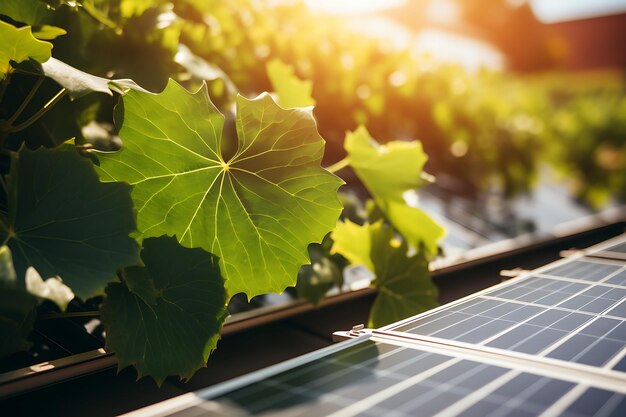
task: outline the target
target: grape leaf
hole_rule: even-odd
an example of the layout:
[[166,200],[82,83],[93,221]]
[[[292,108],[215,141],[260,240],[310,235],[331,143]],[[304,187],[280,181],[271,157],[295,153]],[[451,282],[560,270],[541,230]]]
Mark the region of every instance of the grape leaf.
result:
[[23,23],[32,26],[32,32],[34,37],[40,40],[52,40],[67,33],[64,29],[47,24],[53,20],[52,12],[47,4],[41,0],[3,0],[0,4],[0,15],[4,15],[9,17],[14,21]]
[[16,280],[16,273],[12,261],[10,249],[6,245],[0,246],[0,357],[16,352],[28,349],[30,345],[27,339],[33,327],[35,316],[36,298],[19,287]]
[[370,234],[370,226],[368,223],[361,226],[346,219],[342,222],[338,222],[335,229],[331,232],[331,237],[334,243],[330,253],[339,253],[347,259],[351,264],[364,266],[374,273],[375,266],[372,260],[371,255],[372,247]]
[[42,0],[3,0],[0,3],[0,15],[5,15],[17,22],[21,22],[33,26],[35,26],[47,21],[50,17],[50,11],[47,5]]
[[41,65],[44,74],[48,77],[54,80],[66,89],[72,98],[78,98],[92,92],[99,92],[112,95],[109,85],[109,80],[86,73],[71,66],[55,58],[51,58]]
[[0,81],[4,78],[5,74],[9,71],[10,61],[18,63],[31,58],[39,62],[44,62],[51,57],[52,43],[37,40],[33,35],[30,26],[26,26],[19,29],[8,23],[0,21]]
[[115,92],[122,94],[131,89],[146,91],[137,85],[134,81],[127,79],[122,79],[112,80],[105,78],[96,76],[82,71],[54,58],[51,58],[42,64],[32,60],[16,65],[16,70],[22,73],[49,77],[65,88],[72,99],[76,99],[93,92],[99,92],[111,95]]
[[384,145],[379,145],[362,125],[357,130],[346,135],[344,146],[349,156],[350,164],[372,195],[376,203],[393,226],[407,239],[409,243],[417,248],[424,246],[430,255],[436,254],[438,241],[442,238],[445,232],[443,228],[419,208],[408,206],[404,198],[404,194],[423,185],[422,173],[427,157],[422,148],[421,143],[417,142],[392,141]]
[[70,286],[77,296],[85,298],[102,293],[106,284],[114,278],[117,269],[139,263],[137,242],[128,235],[136,229],[129,185],[123,184],[106,184],[100,183],[91,163],[86,159],[79,156],[72,145],[63,145],[51,151],[43,148],[33,151],[23,148],[12,157],[10,175],[8,179],[9,223],[0,225],[0,239],[11,248],[18,277],[23,277],[28,267],[32,266],[43,276],[60,276],[66,284]]
[[378,293],[370,312],[369,326],[375,328],[400,320],[437,306],[437,288],[430,279],[427,260],[422,252],[408,257],[408,244],[404,241],[400,242],[395,239],[393,230],[381,221],[360,226],[347,220],[338,224],[332,235],[334,242],[333,251],[341,254],[347,258],[351,263],[368,267],[376,276],[374,283]]
[[29,267],[26,271],[25,280],[26,288],[28,292],[42,299],[46,299],[52,301],[63,311],[65,311],[69,303],[75,296],[71,289],[64,284],[60,278],[56,277],[50,277],[44,281],[35,268]]
[[63,29],[55,26],[47,25],[39,25],[41,26],[36,26],[32,29],[34,37],[40,40],[53,40],[60,36],[67,34],[67,32]]
[[284,108],[306,107],[315,105],[315,101],[312,97],[313,86],[311,80],[301,80],[295,76],[293,67],[289,66],[278,59],[273,59],[267,63],[266,67],[268,76],[273,87],[278,97],[278,103]]
[[126,268],[125,279],[126,285],[119,283],[110,283],[106,290],[107,297],[101,312],[107,335],[107,347],[117,354],[119,370],[132,364],[136,367],[140,377],[148,375],[154,378],[159,386],[168,375],[176,375],[188,380],[197,370],[205,365],[219,338],[219,332],[226,315],[226,293],[216,257],[199,248],[183,248],[173,237],[146,238],[141,255],[145,267]]
[[269,95],[263,94],[253,100],[237,97],[237,123],[238,149],[232,157],[226,158],[222,151],[224,142],[230,139],[222,137],[224,118],[212,104],[204,87],[193,95],[174,81],[170,81],[162,93],[153,95],[131,90],[123,99],[123,106],[119,106],[116,120],[124,146],[120,152],[99,155],[101,178],[106,181],[125,181],[133,185],[132,197],[138,212],[138,229],[143,237],[175,235],[184,246],[202,248],[220,257],[221,270],[227,280],[227,287],[231,295],[244,291],[249,297],[268,292],[281,292],[288,286],[294,286],[299,267],[308,262],[307,247],[309,243],[318,242],[333,228],[342,208],[336,194],[342,181],[319,166],[324,148],[324,141],[319,135],[310,109],[285,110],[276,105]]

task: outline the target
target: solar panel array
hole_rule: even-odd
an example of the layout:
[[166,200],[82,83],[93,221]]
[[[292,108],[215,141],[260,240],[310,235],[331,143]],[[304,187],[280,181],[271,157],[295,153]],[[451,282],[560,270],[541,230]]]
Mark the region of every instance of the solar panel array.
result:
[[583,257],[575,260],[566,260],[495,287],[432,312],[385,328],[393,331],[441,338],[535,355],[626,372],[626,265],[613,261]]
[[377,330],[356,332],[357,338],[238,379],[134,412],[138,416],[327,416],[435,416],[502,417],[509,416],[626,417],[626,263],[618,257],[609,260],[607,254],[626,250],[626,236],[547,266],[455,302]]

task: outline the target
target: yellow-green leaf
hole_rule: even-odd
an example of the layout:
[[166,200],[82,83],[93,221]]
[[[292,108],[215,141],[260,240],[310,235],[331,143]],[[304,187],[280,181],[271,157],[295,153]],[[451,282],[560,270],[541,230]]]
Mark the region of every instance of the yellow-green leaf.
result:
[[417,248],[424,246],[430,256],[436,254],[439,240],[444,236],[445,232],[443,228],[431,218],[418,208],[408,205],[405,199],[405,193],[416,189],[424,184],[422,177],[423,168],[427,158],[419,141],[392,141],[382,146],[373,139],[365,128],[361,126],[356,131],[347,133],[345,141],[345,148],[349,156],[350,164],[372,195],[375,201],[390,222],[408,241],[412,245]]
[[0,81],[7,74],[10,68],[10,60],[18,63],[31,58],[38,62],[42,63],[48,60],[51,56],[52,45],[51,43],[38,40],[34,37],[30,26],[26,26],[18,28],[6,22],[0,21]]

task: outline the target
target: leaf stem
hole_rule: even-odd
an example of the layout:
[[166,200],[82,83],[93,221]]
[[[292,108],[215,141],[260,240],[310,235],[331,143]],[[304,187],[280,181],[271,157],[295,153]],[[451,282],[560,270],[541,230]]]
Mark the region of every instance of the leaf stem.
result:
[[346,157],[336,163],[331,165],[328,167],[325,169],[332,173],[335,173],[348,166],[350,163],[349,157]]
[[18,132],[28,127],[37,120],[41,117],[48,111],[67,94],[67,89],[63,88],[51,99],[36,113],[28,119],[22,123],[17,125],[10,128],[10,132]]
[[29,103],[43,82],[45,78],[43,76],[38,78],[28,94],[22,102],[19,107],[12,116],[8,119],[7,124],[12,125],[15,121],[18,118]]
[[59,313],[52,313],[44,314],[38,317],[38,320],[59,319],[67,318],[86,317],[100,317],[100,311],[87,311],[85,312]]

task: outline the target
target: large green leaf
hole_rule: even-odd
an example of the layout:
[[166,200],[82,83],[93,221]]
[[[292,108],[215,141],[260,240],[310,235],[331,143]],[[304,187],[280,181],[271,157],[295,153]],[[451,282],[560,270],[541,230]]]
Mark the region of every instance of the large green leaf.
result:
[[33,35],[30,26],[26,26],[19,29],[8,23],[0,21],[0,80],[2,80],[10,67],[10,60],[18,63],[31,58],[38,62],[44,62],[51,57],[52,43],[37,40]]
[[347,220],[338,224],[332,235],[334,242],[333,251],[341,254],[354,264],[358,264],[368,267],[376,276],[374,283],[378,293],[370,312],[369,326],[375,328],[406,318],[437,306],[437,298],[438,292],[430,277],[427,259],[422,251],[408,257],[408,246],[405,241],[400,242],[395,238],[393,230],[381,221],[360,226]]
[[28,267],[32,266],[44,277],[60,276],[77,296],[85,298],[102,293],[106,284],[114,278],[117,270],[125,266],[139,265],[138,245],[128,234],[136,229],[129,185],[123,184],[106,184],[100,183],[91,163],[86,159],[79,156],[73,146],[65,145],[53,150],[41,149],[33,151],[23,148],[12,159],[10,176],[8,180],[9,224],[0,226],[0,239],[11,248],[18,277],[23,277]]
[[11,253],[8,247],[4,245],[0,247],[0,357],[16,352],[27,349],[30,345],[27,338],[31,331],[34,323],[36,302],[36,298],[19,287],[12,261]]
[[51,13],[48,6],[41,0],[3,0],[0,3],[0,15],[5,15],[17,22],[21,22],[33,26],[38,25],[48,20]]
[[289,66],[278,59],[273,59],[267,63],[266,67],[268,76],[273,87],[278,97],[278,103],[285,108],[306,107],[315,105],[315,101],[312,97],[313,86],[311,80],[301,80],[295,76],[293,67]]
[[42,0],[3,0],[0,4],[0,15],[4,15],[9,17],[14,21],[24,23],[32,27],[32,32],[34,37],[41,40],[52,40],[67,33],[64,29],[46,24],[51,22],[53,19],[51,8]]
[[361,126],[356,131],[347,133],[344,147],[349,154],[350,164],[372,195],[376,203],[390,222],[408,241],[412,245],[418,248],[423,245],[430,255],[436,254],[438,242],[445,234],[444,229],[429,216],[419,208],[409,206],[405,200],[404,196],[406,192],[411,191],[423,185],[422,174],[427,157],[419,142],[393,141],[381,146],[373,139],[365,128]]
[[161,237],[145,239],[141,257],[146,267],[126,268],[125,283],[110,283],[106,290],[107,298],[102,309],[102,316],[107,336],[107,347],[117,354],[119,370],[133,364],[141,377],[148,374],[160,384],[168,375],[176,375],[188,380],[197,370],[205,365],[219,338],[219,332],[226,315],[226,293],[216,257],[199,248],[184,248],[173,238]]
[[276,105],[268,94],[263,94],[253,100],[237,97],[237,125],[238,147],[234,155],[228,158],[222,150],[225,142],[234,139],[221,136],[224,118],[211,103],[204,87],[193,95],[174,81],[170,81],[162,93],[153,95],[131,90],[123,99],[123,105],[118,108],[117,121],[124,147],[120,152],[100,155],[100,176],[105,181],[125,181],[134,185],[132,195],[138,214],[138,228],[143,237],[175,235],[184,246],[201,247],[219,257],[230,295],[244,291],[249,297],[268,292],[281,292],[288,286],[294,285],[299,267],[308,262],[307,247],[309,243],[318,242],[333,228],[342,208],[335,193],[342,181],[319,166],[325,143],[319,135],[310,109],[285,110]]

